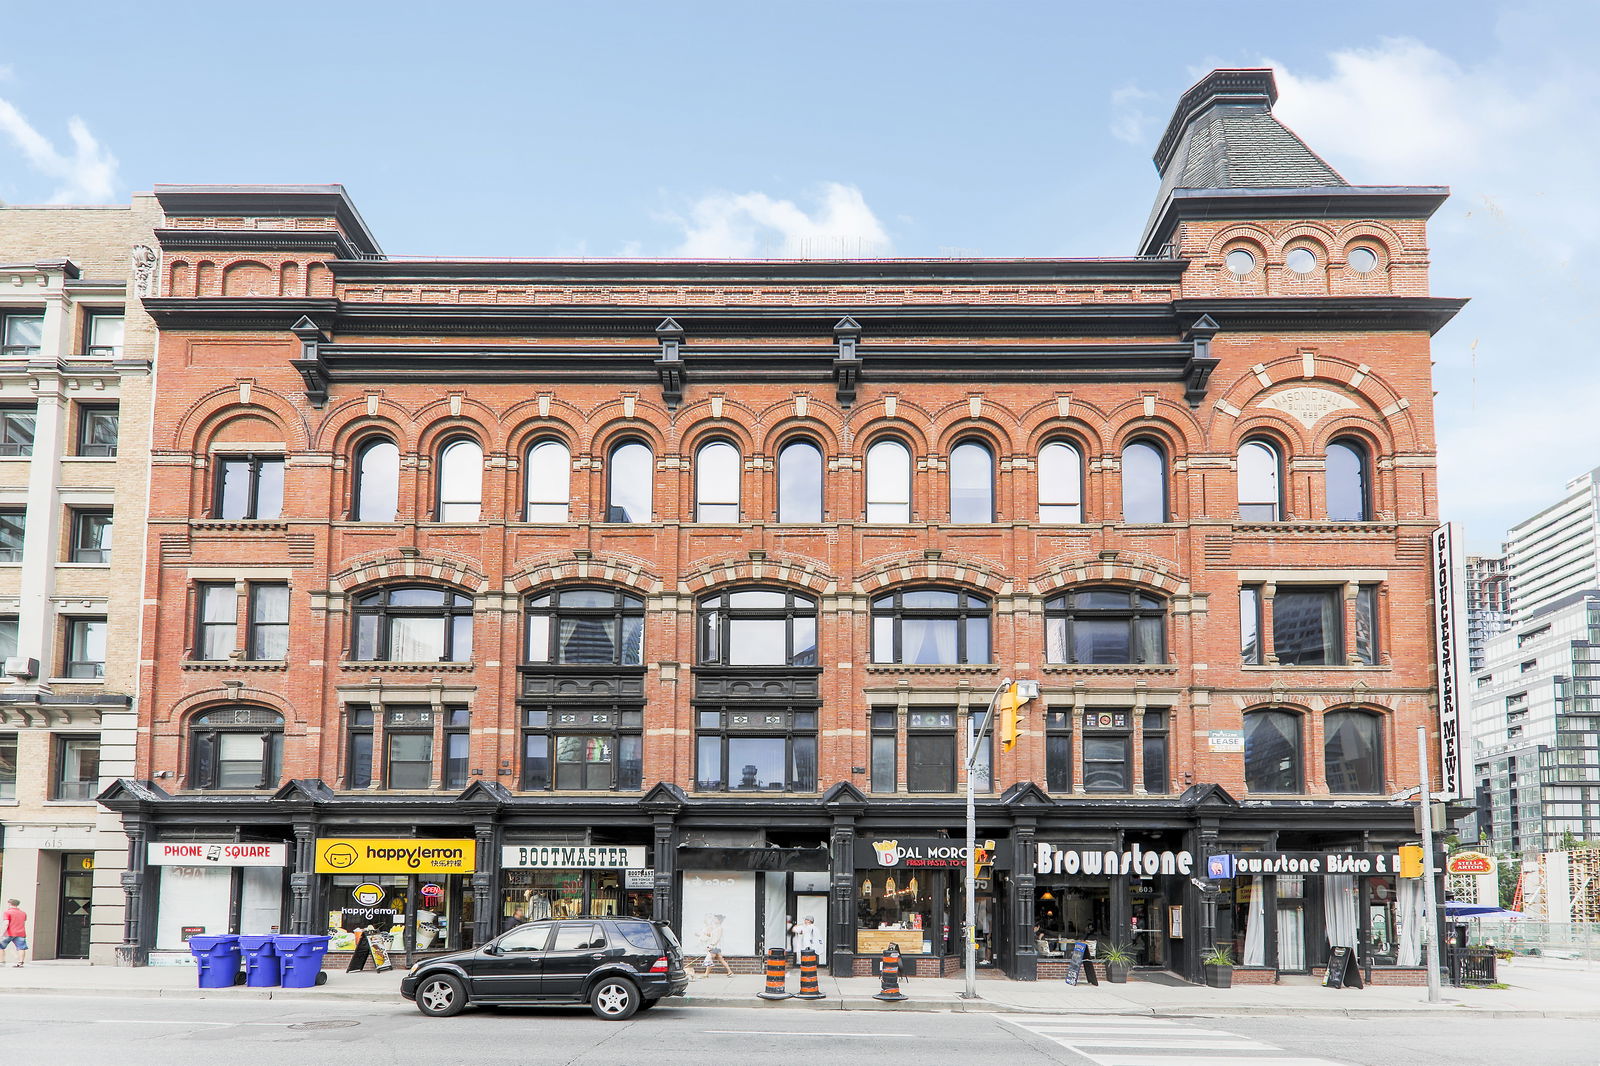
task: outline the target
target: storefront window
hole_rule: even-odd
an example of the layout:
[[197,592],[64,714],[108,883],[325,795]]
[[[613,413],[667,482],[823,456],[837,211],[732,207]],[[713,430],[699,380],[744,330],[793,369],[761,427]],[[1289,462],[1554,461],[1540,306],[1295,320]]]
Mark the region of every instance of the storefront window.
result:
[[611,869],[508,869],[503,871],[499,930],[512,928],[520,922],[577,916],[587,914],[648,918],[652,916],[653,889],[644,886],[653,876],[648,870],[626,871]]
[[877,954],[892,942],[898,944],[902,952],[930,954],[942,940],[936,922],[936,900],[942,914],[948,911],[948,876],[935,870],[894,869],[861,871],[858,892],[857,921],[857,950],[867,954]]
[[1111,891],[1109,883],[1104,880],[1080,876],[1056,876],[1041,878],[1035,894],[1035,908],[1037,939],[1046,941],[1046,954],[1064,953],[1066,949],[1059,941],[1087,940],[1097,942],[1108,939],[1111,919]]

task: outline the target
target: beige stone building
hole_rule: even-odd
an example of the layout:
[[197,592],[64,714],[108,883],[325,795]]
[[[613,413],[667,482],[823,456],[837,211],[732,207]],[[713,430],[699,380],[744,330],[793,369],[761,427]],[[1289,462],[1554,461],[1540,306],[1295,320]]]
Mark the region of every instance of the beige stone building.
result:
[[0,898],[19,898],[30,915],[28,934],[36,958],[82,958],[112,964],[124,939],[124,872],[128,867],[128,842],[118,817],[98,807],[96,797],[108,782],[133,772],[139,619],[155,329],[136,299],[156,277],[154,228],[161,214],[152,197],[138,195],[127,207],[0,206],[0,666]]

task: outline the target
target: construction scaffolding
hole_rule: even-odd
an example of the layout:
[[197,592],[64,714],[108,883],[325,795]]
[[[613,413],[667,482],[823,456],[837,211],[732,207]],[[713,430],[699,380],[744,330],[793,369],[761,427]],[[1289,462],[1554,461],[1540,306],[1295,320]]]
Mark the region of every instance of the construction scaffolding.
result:
[[1583,847],[1543,853],[1534,859],[1524,860],[1512,903],[1512,909],[1523,913],[1529,918],[1554,923],[1600,923],[1600,847]]

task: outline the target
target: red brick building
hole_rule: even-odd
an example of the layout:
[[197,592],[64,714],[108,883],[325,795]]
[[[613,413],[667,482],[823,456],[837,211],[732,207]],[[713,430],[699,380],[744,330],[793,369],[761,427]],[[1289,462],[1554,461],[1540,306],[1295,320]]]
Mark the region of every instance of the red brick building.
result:
[[[861,968],[891,940],[926,974],[958,963],[965,731],[1008,677],[1040,682],[1014,750],[980,753],[979,835],[995,844],[977,915],[984,960],[1019,978],[1057,971],[1063,939],[1130,942],[1140,964],[1198,977],[1201,947],[1231,940],[1252,971],[1311,971],[1341,942],[1399,976],[1415,972],[1413,904],[1386,864],[1412,816],[1387,798],[1416,779],[1415,727],[1434,724],[1427,534],[1437,524],[1429,340],[1461,304],[1428,296],[1425,226],[1445,189],[1353,187],[1272,117],[1269,71],[1217,71],[1183,97],[1155,157],[1164,181],[1137,255],[1105,259],[694,262],[446,261],[386,257],[341,187],[160,187],[161,292],[144,303],[159,325],[139,774],[107,795],[152,863],[130,876],[130,942],[147,951],[179,950],[185,924],[322,931],[369,881],[411,951],[481,943],[514,916],[629,911],[672,919],[691,950],[716,936],[736,959],[785,943],[788,919],[814,916],[834,966]],[[182,865],[157,844],[261,842],[274,866]],[[1248,854],[1259,874],[1205,878],[1208,857]],[[1328,874],[1327,852],[1344,852],[1362,874]]]

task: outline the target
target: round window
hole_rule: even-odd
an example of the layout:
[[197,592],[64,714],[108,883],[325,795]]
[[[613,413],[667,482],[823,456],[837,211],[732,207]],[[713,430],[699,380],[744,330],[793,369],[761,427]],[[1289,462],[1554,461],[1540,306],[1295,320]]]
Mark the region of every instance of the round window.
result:
[[1349,250],[1347,259],[1351,269],[1357,273],[1364,274],[1369,273],[1377,267],[1379,261],[1376,252],[1367,247],[1356,247]]
[[1237,278],[1243,278],[1247,276],[1255,269],[1256,261],[1252,253],[1244,249],[1236,249],[1227,253],[1225,260],[1228,270]]
[[1303,247],[1291,249],[1288,253],[1285,261],[1288,268],[1295,273],[1303,275],[1311,273],[1316,267],[1316,256],[1309,250]]

